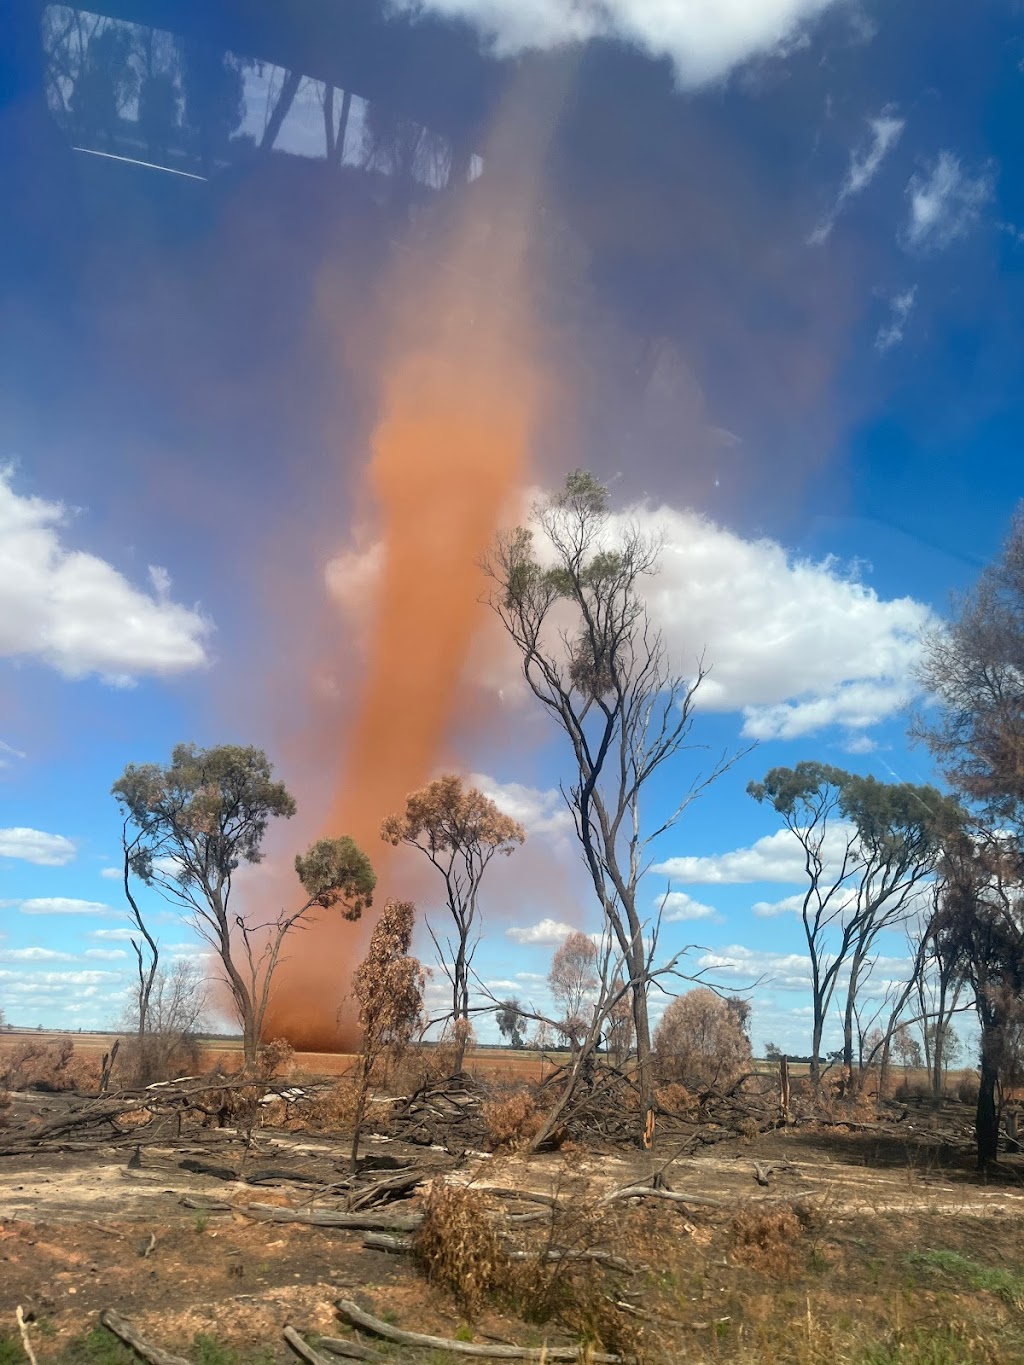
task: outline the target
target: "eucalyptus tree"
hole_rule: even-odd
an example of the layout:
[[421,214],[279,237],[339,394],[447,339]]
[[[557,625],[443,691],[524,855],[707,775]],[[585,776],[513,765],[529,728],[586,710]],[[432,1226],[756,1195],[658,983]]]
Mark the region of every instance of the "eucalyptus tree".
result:
[[287,936],[321,910],[338,908],[345,918],[356,920],[371,903],[376,878],[368,858],[348,836],[320,839],[294,861],[300,889],[293,907],[256,909],[257,896],[250,896],[247,909],[236,909],[233,897],[235,872],[244,864],[258,864],[263,858],[263,843],[270,821],[294,816],[296,803],[283,783],[274,780],[270,761],[261,749],[228,745],[202,749],[192,744],[178,744],[168,764],[129,764],[112,789],[126,823],[126,864],[145,883],[156,888],[184,914],[217,956],[242,1029],[245,1067],[254,1067],[275,973]]
[[647,610],[642,587],[657,571],[662,543],[635,524],[618,524],[610,511],[609,490],[588,472],[570,473],[561,490],[534,503],[529,523],[499,537],[484,566],[494,585],[489,602],[519,653],[525,683],[569,740],[574,762],[573,777],[561,787],[604,919],[620,956],[634,1020],[641,1131],[647,1143],[653,1130],[654,1092],[648,1000],[651,976],[638,891],[655,841],[676,823],[688,803],[728,765],[724,760],[690,782],[668,809],[652,815],[644,798],[653,775],[688,746],[697,694],[708,669],[699,658],[688,677],[677,671]]

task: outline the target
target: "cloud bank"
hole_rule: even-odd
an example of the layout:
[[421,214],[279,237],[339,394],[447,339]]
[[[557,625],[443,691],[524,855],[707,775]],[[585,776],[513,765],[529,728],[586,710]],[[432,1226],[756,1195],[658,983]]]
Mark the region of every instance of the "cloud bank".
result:
[[397,0],[397,8],[468,21],[499,55],[511,55],[527,50],[548,49],[598,38],[619,40],[655,58],[670,58],[679,84],[690,89],[721,79],[746,61],[790,47],[809,24],[831,6],[834,0],[716,0],[713,5],[701,0],[538,0]]

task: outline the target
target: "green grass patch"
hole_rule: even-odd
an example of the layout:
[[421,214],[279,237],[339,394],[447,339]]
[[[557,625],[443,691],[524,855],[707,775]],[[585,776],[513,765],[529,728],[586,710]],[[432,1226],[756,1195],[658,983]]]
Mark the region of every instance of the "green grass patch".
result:
[[912,1252],[905,1259],[915,1269],[944,1274],[958,1283],[971,1289],[990,1293],[1012,1307],[1020,1307],[1024,1301],[1024,1279],[1005,1269],[985,1266],[955,1251],[949,1250],[933,1250],[924,1252]]
[[855,1357],[856,1365],[978,1365],[993,1358],[983,1343],[976,1346],[964,1340],[962,1334],[949,1327],[931,1329],[917,1328],[895,1333],[882,1342],[871,1344]]

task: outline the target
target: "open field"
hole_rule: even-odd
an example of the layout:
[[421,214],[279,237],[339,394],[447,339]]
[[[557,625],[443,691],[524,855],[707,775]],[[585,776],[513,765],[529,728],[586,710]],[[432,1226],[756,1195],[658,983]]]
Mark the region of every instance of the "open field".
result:
[[[282,1337],[285,1326],[360,1343],[378,1359],[440,1365],[460,1358],[446,1350],[390,1345],[340,1322],[335,1304],[348,1298],[387,1324],[481,1347],[512,1343],[538,1348],[600,1337],[606,1351],[647,1362],[718,1361],[856,1365],[1010,1365],[1024,1359],[1024,1162],[1010,1155],[986,1178],[974,1172],[969,1105],[884,1106],[876,1117],[868,1108],[739,1133],[708,1118],[684,1139],[669,1126],[653,1155],[594,1140],[530,1157],[513,1150],[473,1151],[437,1125],[415,1141],[370,1135],[357,1176],[350,1176],[348,1131],[311,1122],[312,1110],[276,1107],[257,1130],[163,1120],[150,1100],[111,1101],[144,1108],[92,1127],[70,1127],[100,1105],[68,1094],[15,1094],[0,1135],[0,1363],[26,1360],[13,1318],[20,1303],[39,1365],[125,1365],[135,1357],[98,1324],[102,1309],[115,1308],[155,1344],[196,1365],[268,1364],[296,1358]],[[400,1223],[399,1247],[427,1207],[435,1181],[478,1189],[474,1225],[494,1223],[538,1277],[524,1295],[510,1260],[507,1282],[470,1307],[449,1283],[429,1283],[412,1256],[366,1244],[367,1228],[310,1224],[309,1216],[339,1221],[353,1204],[373,1207],[361,1217]],[[487,1076],[475,1083],[436,1092],[455,1116],[508,1092]],[[545,1269],[550,1247],[606,1258],[568,1272]],[[406,1183],[392,1203],[369,1187],[383,1177]],[[670,1193],[610,1201],[616,1190],[653,1185]],[[42,1124],[55,1139],[31,1141]],[[473,1221],[452,1242],[473,1237]],[[512,1190],[547,1202],[508,1197]]]

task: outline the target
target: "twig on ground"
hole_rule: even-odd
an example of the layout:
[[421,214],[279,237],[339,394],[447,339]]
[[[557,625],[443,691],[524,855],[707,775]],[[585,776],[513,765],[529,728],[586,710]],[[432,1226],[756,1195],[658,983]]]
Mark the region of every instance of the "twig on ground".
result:
[[16,1309],[16,1318],[24,1351],[30,1362],[30,1365],[39,1365],[29,1338],[27,1324],[24,1317],[22,1306],[19,1304]]

